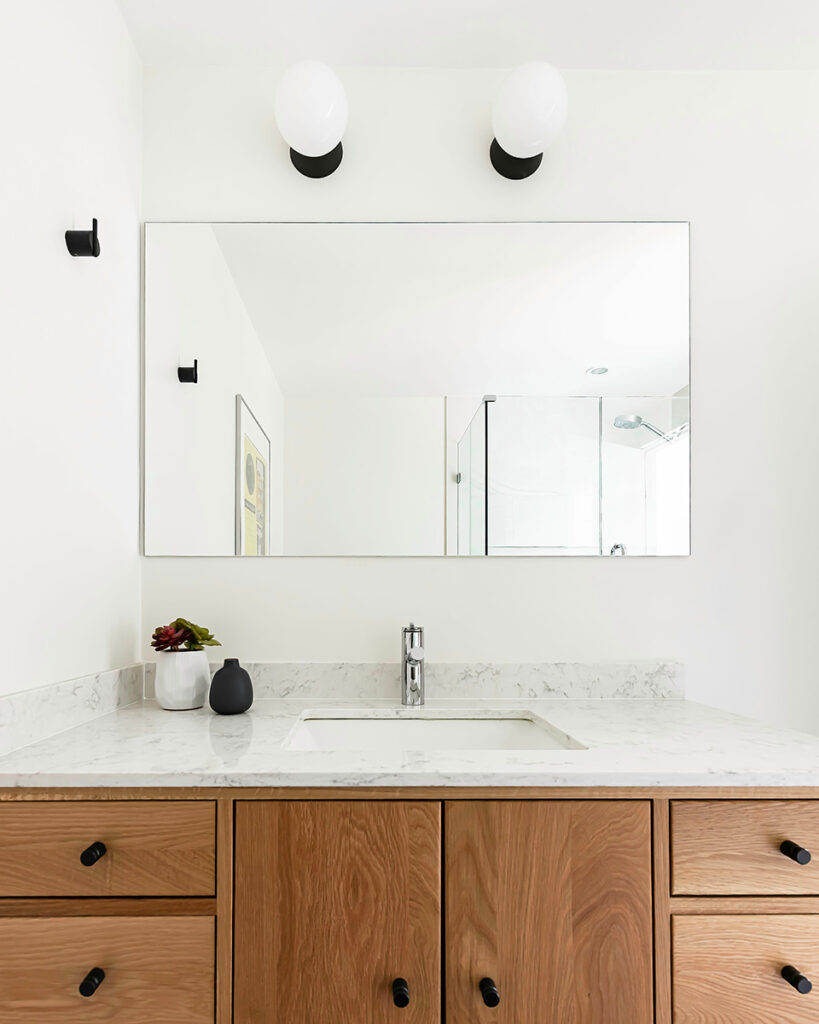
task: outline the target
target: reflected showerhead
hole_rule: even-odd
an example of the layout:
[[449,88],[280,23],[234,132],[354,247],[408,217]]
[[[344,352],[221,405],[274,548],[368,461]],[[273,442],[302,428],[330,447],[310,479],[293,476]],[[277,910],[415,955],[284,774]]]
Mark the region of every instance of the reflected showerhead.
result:
[[627,415],[618,415],[614,420],[614,424],[615,428],[631,430],[644,427],[665,441],[669,441],[673,439],[661,430],[638,415],[633,414]]
[[633,415],[618,415],[614,421],[614,427],[622,429],[636,429],[643,425],[643,419],[638,415],[631,414]]

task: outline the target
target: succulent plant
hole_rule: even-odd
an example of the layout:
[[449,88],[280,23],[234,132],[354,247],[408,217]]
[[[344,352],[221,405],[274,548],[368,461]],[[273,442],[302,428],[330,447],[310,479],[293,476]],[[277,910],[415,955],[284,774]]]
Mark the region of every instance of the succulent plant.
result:
[[192,635],[189,630],[177,627],[175,623],[164,626],[158,626],[155,630],[152,636],[151,646],[158,651],[170,651],[177,652],[183,644],[187,642],[191,639]]
[[178,628],[189,630],[191,637],[185,641],[188,650],[201,650],[206,646],[221,646],[220,642],[216,639],[207,627],[200,626],[182,618],[178,618],[172,625]]
[[179,652],[182,646],[189,651],[201,651],[206,646],[217,646],[221,645],[207,628],[195,624],[183,618],[178,618],[166,626],[158,626],[153,633],[151,644],[157,651]]

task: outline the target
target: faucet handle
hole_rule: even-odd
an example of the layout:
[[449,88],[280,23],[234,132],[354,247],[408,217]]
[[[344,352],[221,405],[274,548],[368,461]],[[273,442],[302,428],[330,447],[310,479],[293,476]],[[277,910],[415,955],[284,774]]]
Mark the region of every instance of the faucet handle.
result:
[[421,646],[412,646],[408,652],[407,659],[412,663],[418,663],[424,660],[425,654],[425,649]]

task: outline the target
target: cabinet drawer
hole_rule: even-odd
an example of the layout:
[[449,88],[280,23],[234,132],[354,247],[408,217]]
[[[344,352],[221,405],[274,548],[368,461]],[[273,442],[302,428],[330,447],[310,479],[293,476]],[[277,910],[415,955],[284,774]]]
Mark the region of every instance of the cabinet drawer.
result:
[[[5,1024],[95,1024],[214,1024],[214,919],[209,917],[113,918],[0,919],[0,1020]],[[80,995],[79,985],[92,968],[102,968],[106,975],[91,997]]]
[[[819,895],[819,801],[767,801],[674,801],[671,805],[671,843],[672,895]],[[786,840],[817,854],[817,859],[801,865],[781,852],[780,847]]]
[[[0,897],[137,896],[205,896],[214,894],[215,866],[215,810],[212,802],[169,801],[155,802],[0,803]],[[85,865],[80,855],[95,843],[104,845],[105,851],[93,864]]]
[[819,983],[819,915],[678,916],[672,917],[674,1024],[786,1024],[815,1024],[819,1017],[819,985],[807,994],[801,994],[783,979],[781,971],[784,966],[791,965],[812,981]]

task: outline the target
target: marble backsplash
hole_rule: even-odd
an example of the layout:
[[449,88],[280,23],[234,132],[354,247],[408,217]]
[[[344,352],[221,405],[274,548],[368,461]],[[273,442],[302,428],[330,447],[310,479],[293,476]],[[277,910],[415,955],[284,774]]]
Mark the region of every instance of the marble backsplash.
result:
[[[426,667],[426,694],[428,698],[563,699],[680,699],[684,697],[684,672],[681,663],[652,661],[628,663],[573,663],[493,664],[429,663]],[[291,698],[341,699],[400,698],[398,663],[242,663],[252,677],[255,698]],[[145,667],[145,697],[154,697],[155,664],[147,663]],[[212,673],[222,665],[218,662],[210,664]]]
[[144,664],[135,665],[60,682],[0,697],[0,756],[37,741],[82,724],[142,699],[144,688]]
[[[684,667],[677,662],[589,663],[490,664],[430,663],[426,666],[426,697],[449,700],[483,698],[506,699],[679,699],[684,697]],[[145,663],[86,676],[0,697],[0,756],[154,695],[155,663]],[[252,676],[255,698],[343,699],[362,702],[371,699],[400,699],[398,663],[259,663],[244,664]],[[210,664],[212,674],[220,667],[221,661]]]

